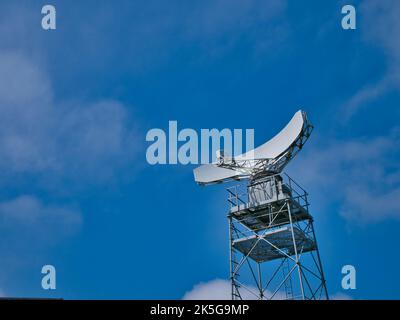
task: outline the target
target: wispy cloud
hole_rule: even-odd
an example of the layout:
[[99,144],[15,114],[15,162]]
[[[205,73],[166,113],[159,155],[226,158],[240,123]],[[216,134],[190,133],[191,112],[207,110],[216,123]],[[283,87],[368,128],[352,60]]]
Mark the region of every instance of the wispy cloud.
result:
[[[173,0],[166,2],[150,0],[145,3],[136,3],[126,0],[121,0],[116,7],[114,3],[104,3],[100,6],[94,1],[86,1],[80,4],[80,10],[71,10],[70,6],[63,6],[63,14],[62,29],[56,30],[60,38],[51,38],[52,53],[45,51],[48,39],[38,27],[36,7],[28,3],[23,10],[12,4],[7,4],[0,14],[0,36],[4,41],[4,45],[13,50],[17,47],[27,52],[34,52],[38,60],[55,55],[63,57],[63,66],[55,66],[72,78],[79,72],[95,72],[99,74],[114,68],[125,74],[127,70],[136,72],[153,70],[175,58],[188,48],[193,54],[193,61],[212,61],[214,57],[221,57],[235,49],[239,41],[245,41],[247,50],[256,53],[277,48],[276,44],[286,39],[288,24],[285,18],[286,0],[250,0],[246,1],[234,0],[208,0],[185,2]],[[115,15],[110,12],[118,14],[119,19],[115,19]]]
[[[107,186],[121,172],[134,166],[134,159],[142,146],[136,130],[137,124],[128,107],[118,101],[103,99],[96,101],[86,101],[75,97],[70,100],[60,99],[55,95],[54,82],[41,58],[43,51],[40,47],[41,43],[37,34],[40,27],[37,17],[32,21],[32,12],[26,8],[22,9],[11,6],[0,13],[0,36],[2,40],[0,47],[0,184],[3,188],[0,203],[0,229],[4,244],[0,246],[1,266],[0,283],[2,287],[8,288],[18,283],[19,272],[25,272],[47,254],[56,245],[79,233],[83,224],[85,213],[81,212],[80,204],[70,199],[84,188],[95,186]],[[25,26],[29,23],[33,23],[39,27],[30,33]],[[17,23],[9,17],[26,18]]]
[[183,19],[184,34],[195,39],[214,40],[217,38],[234,36],[237,40],[246,33],[256,31],[260,32],[259,27],[268,25],[272,20],[276,20],[284,14],[287,5],[286,1],[273,0],[267,2],[259,0],[239,1],[241,0],[219,0],[215,1],[201,1],[190,9],[185,19]]
[[[49,261],[45,254],[54,248],[54,247],[76,235],[80,232],[83,224],[83,215],[76,205],[59,203],[60,201],[53,203],[46,202],[35,196],[27,194],[23,194],[0,202],[0,232],[2,236],[2,245],[0,245],[0,254],[2,262],[0,269],[0,284],[2,288],[6,288],[7,294],[12,291],[19,296],[18,290],[14,291],[18,287],[19,281],[21,275],[32,271],[33,266],[37,267],[38,262],[44,264]],[[0,290],[0,296],[5,296],[5,292]]]
[[285,41],[290,33],[289,26],[285,18],[285,13],[287,5],[287,1],[274,0],[270,1],[251,0],[247,1],[233,0],[218,0],[216,1],[202,1],[190,8],[186,13],[182,19],[176,19],[176,21],[181,21],[179,26],[180,32],[187,43],[195,42],[206,54],[208,58],[221,56],[234,48],[241,41],[246,41],[248,50],[256,57],[260,54],[264,54],[268,50],[279,48],[279,44]]
[[322,202],[326,204],[340,203],[340,213],[346,220],[360,224],[377,222],[387,219],[400,219],[400,205],[398,201],[400,194],[400,166],[397,161],[400,148],[400,137],[399,130],[395,129],[389,135],[368,139],[356,139],[328,141],[315,147],[307,149],[293,165],[301,182],[311,189],[318,190],[315,194],[319,194]]
[[400,21],[398,18],[400,14],[400,2],[395,0],[367,0],[362,2],[359,13],[363,18],[363,27],[359,29],[363,34],[365,41],[382,49],[387,59],[387,63],[385,63],[387,69],[385,74],[382,78],[375,82],[366,84],[357,91],[347,102],[343,108],[343,116],[348,120],[368,103],[388,92],[392,90],[400,90],[400,41],[398,35],[400,32]]
[[127,109],[117,101],[82,102],[78,101],[70,102],[59,102],[54,99],[49,77],[26,56],[17,52],[0,52],[0,111],[2,115],[0,119],[0,168],[9,175],[21,173],[36,174],[44,174],[48,176],[73,177],[78,177],[81,182],[83,178],[98,178],[105,175],[109,175],[121,165],[128,163],[132,160],[139,147],[138,138],[134,137],[135,123],[131,121]]
[[[55,242],[63,237],[75,234],[80,228],[82,224],[82,216],[79,210],[58,205],[45,205],[39,198],[29,195],[23,195],[10,200],[6,201],[0,203],[0,228],[4,231],[7,229],[12,229],[14,234],[24,235],[24,237],[28,237],[41,244],[43,240],[48,240]],[[30,245],[34,245],[31,241]]]

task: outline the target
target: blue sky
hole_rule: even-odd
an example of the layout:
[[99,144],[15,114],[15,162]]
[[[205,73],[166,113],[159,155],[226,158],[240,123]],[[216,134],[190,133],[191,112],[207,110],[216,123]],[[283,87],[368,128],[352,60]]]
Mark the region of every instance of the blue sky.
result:
[[[57,8],[57,31],[43,31],[40,26],[42,1],[3,1],[0,5],[0,232],[0,294],[7,296],[82,298],[181,298],[197,284],[228,277],[228,238],[224,186],[200,187],[193,182],[192,166],[173,165],[151,166],[146,162],[146,132],[153,128],[167,129],[169,120],[177,120],[179,128],[254,128],[256,146],[275,134],[300,107],[306,110],[315,127],[312,137],[296,160],[286,170],[310,192],[318,239],[330,293],[347,295],[353,298],[399,298],[398,256],[400,207],[399,124],[400,79],[399,2],[392,0],[351,1],[357,10],[357,30],[342,30],[341,23],[343,1],[238,1],[120,1],[50,1]],[[353,264],[357,271],[357,290],[343,292],[341,288],[341,266]],[[41,266],[51,264],[57,268],[57,291],[41,290]]]

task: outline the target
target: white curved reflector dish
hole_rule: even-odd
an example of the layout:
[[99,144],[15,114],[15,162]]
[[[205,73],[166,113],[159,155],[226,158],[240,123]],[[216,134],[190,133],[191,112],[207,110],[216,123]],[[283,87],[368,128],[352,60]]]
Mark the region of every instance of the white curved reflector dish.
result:
[[304,121],[303,112],[300,110],[295,113],[295,114],[287,125],[278,134],[268,141],[262,145],[246,153],[239,156],[235,157],[236,160],[249,160],[270,159],[274,159],[278,157],[282,154],[294,143],[301,133],[304,125]]
[[213,164],[207,164],[196,168],[193,170],[195,179],[196,182],[202,184],[218,183],[228,179],[232,179],[236,177],[240,176],[240,173],[234,170],[222,168],[217,166]]
[[[236,157],[234,159],[238,161],[245,160],[251,160],[274,159],[280,156],[289,149],[298,138],[302,132],[306,119],[301,110],[298,110],[287,125],[274,137],[262,145],[250,151]],[[237,179],[243,176],[243,172],[235,170],[219,167],[215,164],[207,164],[194,169],[195,181],[200,184],[205,184],[218,183],[230,179]]]

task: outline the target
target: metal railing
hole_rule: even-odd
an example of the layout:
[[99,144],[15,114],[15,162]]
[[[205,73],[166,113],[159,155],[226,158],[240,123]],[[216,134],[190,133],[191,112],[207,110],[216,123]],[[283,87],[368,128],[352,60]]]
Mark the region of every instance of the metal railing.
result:
[[289,193],[290,199],[297,202],[301,206],[308,211],[309,207],[308,194],[305,189],[287,174],[283,173],[284,174],[277,174],[273,175],[263,178],[258,181],[252,181],[248,183],[243,183],[235,185],[226,189],[228,193],[228,201],[230,205],[230,209],[235,208],[239,208],[241,205],[251,207],[250,200],[249,191],[249,187],[254,188],[268,181],[272,182],[271,184],[274,188],[278,186],[278,183],[281,183],[282,187],[284,193]]
[[234,207],[239,207],[240,204],[245,205],[249,204],[248,203],[248,197],[247,186],[243,184],[240,184],[233,186],[226,189],[228,192],[228,202],[230,203],[230,207],[231,209]]
[[288,174],[285,173],[283,174],[284,178],[284,185],[286,185],[289,189],[292,195],[292,199],[296,201],[297,202],[308,211],[309,205],[308,198],[308,194],[304,188],[298,184],[295,180],[291,178]]

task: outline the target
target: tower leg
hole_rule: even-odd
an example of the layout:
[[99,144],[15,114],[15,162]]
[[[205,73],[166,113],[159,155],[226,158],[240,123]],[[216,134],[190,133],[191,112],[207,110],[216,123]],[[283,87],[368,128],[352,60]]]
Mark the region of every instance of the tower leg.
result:
[[228,215],[229,227],[229,243],[230,241],[229,248],[230,270],[231,292],[231,299],[234,300],[241,300],[241,296],[239,290],[239,286],[235,279],[238,275],[237,274],[237,270],[236,270],[238,263],[236,260],[236,256],[235,251],[233,246],[234,234],[233,236],[234,231],[234,227],[232,217]]
[[294,232],[294,228],[291,211],[290,206],[290,202],[286,200],[286,205],[288,210],[288,214],[290,223],[290,227],[292,236],[293,245],[295,254],[295,257],[297,268],[298,273],[300,288],[303,301],[305,298],[303,282],[302,272],[300,264],[298,252],[297,247],[297,243]]
[[264,294],[262,280],[261,272],[261,268],[260,263],[257,263],[258,282],[258,286],[260,294],[260,300],[264,300]]
[[234,291],[235,290],[234,285],[234,278],[233,271],[234,273],[233,260],[234,256],[233,247],[233,233],[232,229],[233,229],[232,223],[232,219],[229,215],[228,217],[229,225],[229,252],[230,272],[230,278],[229,276],[231,283],[231,300],[235,300]]
[[322,284],[325,295],[327,300],[329,300],[329,296],[326,284],[326,280],[325,278],[321,260],[319,252],[318,244],[317,243],[313,221],[311,220],[310,222],[313,236],[315,243],[316,250],[318,263],[318,269],[319,269],[322,280]]

